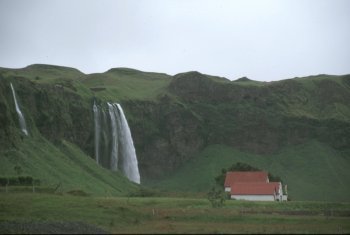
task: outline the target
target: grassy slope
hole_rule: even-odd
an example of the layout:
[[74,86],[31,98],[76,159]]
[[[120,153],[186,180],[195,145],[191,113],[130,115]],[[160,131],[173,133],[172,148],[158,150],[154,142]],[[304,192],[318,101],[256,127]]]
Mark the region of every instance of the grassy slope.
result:
[[[340,76],[330,75],[319,75],[313,76],[291,79],[301,86],[301,89],[295,93],[289,101],[284,97],[275,97],[279,100],[287,100],[288,108],[285,113],[290,116],[305,117],[319,119],[335,119],[350,122],[350,108],[348,104],[348,100],[343,97],[344,93],[338,95],[337,92],[342,88],[349,94],[350,90],[350,86],[344,82],[350,78],[349,75]],[[284,82],[283,80],[278,83]]]
[[41,64],[34,64],[24,68],[18,69],[14,69],[0,68],[0,73],[5,77],[20,77],[29,79],[30,81],[42,84],[53,84],[62,85],[63,89],[68,89],[71,93],[72,91],[85,98],[91,98],[94,94],[81,82],[85,79],[86,75],[78,70],[77,69],[68,67],[51,65]]
[[116,68],[100,74],[89,74],[83,82],[87,87],[92,88],[104,88],[105,90],[98,91],[93,94],[104,100],[111,101],[116,101],[124,99],[140,99],[144,100],[151,99],[155,99],[158,95],[163,93],[166,87],[170,81],[170,76],[165,74],[157,73],[153,73],[143,72],[131,69],[123,68]]
[[25,68],[15,69],[0,68],[0,72],[5,76],[16,76],[25,77],[30,79],[34,81],[46,83],[50,82],[56,79],[61,79],[80,80],[84,75],[83,73],[76,69],[68,67],[52,65],[40,64],[34,64],[26,67]]
[[187,163],[174,174],[166,179],[159,182],[147,182],[149,185],[169,190],[196,191],[208,191],[215,183],[214,178],[220,174],[222,168],[226,168],[236,162],[244,162],[256,167],[267,170],[273,174],[281,176],[284,181],[288,186],[288,190],[289,194],[293,200],[345,201],[350,201],[350,190],[348,186],[350,183],[350,161],[333,150],[315,141],[312,141],[299,146],[289,147],[284,149],[278,153],[271,155],[259,155],[244,153],[223,145],[213,145],[208,147]]
[[121,176],[119,172],[111,172],[97,165],[94,160],[87,156],[76,146],[68,142],[64,141],[57,147],[43,138],[32,136],[30,138],[24,137],[18,149],[12,149],[0,152],[1,160],[0,171],[2,175],[7,175],[12,176],[17,175],[13,167],[20,166],[23,171],[22,175],[30,175],[41,180],[42,185],[53,187],[61,183],[59,191],[82,190],[90,194],[97,195],[124,195],[134,190],[136,190],[137,186],[128,181],[125,177]]
[[[226,201],[224,208],[212,208],[206,199],[156,198],[145,198],[77,197],[66,195],[61,196],[36,194],[0,194],[0,227],[0,233],[8,233],[1,225],[2,221],[36,221],[44,223],[59,221],[64,222],[71,222],[78,221],[97,226],[113,233],[236,233],[350,233],[349,215],[350,204],[340,203],[314,203],[309,202],[269,203]],[[12,231],[21,231],[20,228],[12,228]]]

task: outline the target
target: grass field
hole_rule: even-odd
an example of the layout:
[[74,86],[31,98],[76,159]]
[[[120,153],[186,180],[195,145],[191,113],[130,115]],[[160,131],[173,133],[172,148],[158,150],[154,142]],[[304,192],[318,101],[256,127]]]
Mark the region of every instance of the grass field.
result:
[[350,180],[349,161],[343,156],[326,146],[316,141],[310,141],[310,142],[297,146],[286,148],[279,153],[264,156],[246,153],[234,149],[223,145],[213,145],[206,148],[194,158],[188,162],[174,174],[168,177],[163,180],[151,181],[146,182],[147,185],[158,188],[168,190],[172,190],[177,189],[178,191],[207,192],[215,183],[214,178],[220,174],[222,168],[227,168],[237,162],[243,162],[259,168],[268,171],[274,175],[280,176],[288,186],[288,191],[292,200],[344,201],[349,202],[350,198]]
[[[93,226],[112,233],[350,233],[350,203],[294,202],[279,203],[275,202],[257,202],[227,201],[222,208],[212,208],[207,199],[193,198],[181,198],[159,197],[148,198],[126,197],[86,197],[66,195],[59,195],[24,193],[0,193],[0,233],[17,232],[20,228],[22,233],[33,231],[30,227],[27,231],[23,231],[23,227],[12,228],[1,226],[7,223],[28,224],[48,226],[57,223],[63,229],[65,224],[74,223],[81,223]],[[72,233],[78,231],[73,228]]]

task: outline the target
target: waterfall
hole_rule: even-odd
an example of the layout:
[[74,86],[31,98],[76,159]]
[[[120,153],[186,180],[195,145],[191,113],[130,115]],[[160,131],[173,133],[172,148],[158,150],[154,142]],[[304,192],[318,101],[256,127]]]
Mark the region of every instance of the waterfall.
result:
[[100,117],[98,108],[95,102],[94,101],[93,110],[94,114],[95,128],[95,159],[98,164],[99,162],[99,147],[100,131],[101,127],[100,126]]
[[[114,171],[120,170],[128,179],[136,183],[140,184],[140,178],[136,153],[133,142],[130,129],[126,117],[120,104],[114,103],[107,103],[107,114],[103,108],[94,103],[93,107],[95,123],[95,158],[98,159],[98,164]],[[102,120],[100,115],[102,112]]]
[[123,156],[127,156],[127,157],[123,159],[123,168],[124,172],[129,179],[134,182],[139,183],[140,183],[140,176],[138,167],[138,163],[132,137],[131,134],[130,129],[125,116],[122,108],[120,104],[116,104],[118,109],[120,113],[120,120],[121,126],[120,124],[121,144],[121,150]]
[[99,145],[99,152],[100,160],[99,164],[108,169],[110,169],[110,157],[111,153],[110,148],[110,139],[111,134],[110,119],[108,119],[109,116],[104,109],[101,108],[100,111],[102,112],[101,129],[100,134],[101,139]]
[[12,91],[12,93],[14,98],[15,106],[17,114],[18,114],[20,126],[23,133],[28,136],[28,133],[25,120],[23,115],[21,111],[17,102],[15,91],[11,82],[10,84]]
[[118,128],[117,126],[118,116],[116,115],[115,108],[114,104],[107,103],[111,121],[111,125],[112,141],[111,153],[110,164],[110,168],[115,171],[116,170],[118,169]]

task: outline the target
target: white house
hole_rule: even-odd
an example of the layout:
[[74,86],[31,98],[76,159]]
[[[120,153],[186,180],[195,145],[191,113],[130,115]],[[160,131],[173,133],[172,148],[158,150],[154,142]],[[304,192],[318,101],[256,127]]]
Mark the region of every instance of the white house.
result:
[[282,186],[281,182],[270,182],[268,176],[268,172],[259,171],[254,172],[227,172],[224,186],[226,192],[230,192],[231,199],[243,200],[258,201],[278,201],[287,200],[287,195],[283,195]]

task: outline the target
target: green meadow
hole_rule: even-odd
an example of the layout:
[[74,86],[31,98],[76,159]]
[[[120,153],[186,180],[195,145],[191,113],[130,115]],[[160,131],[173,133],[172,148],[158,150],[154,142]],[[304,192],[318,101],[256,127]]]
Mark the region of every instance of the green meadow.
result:
[[[87,224],[108,233],[206,233],[210,234],[223,233],[330,233],[334,234],[350,232],[350,203],[300,202],[296,201],[284,203],[272,202],[258,202],[226,201],[222,208],[212,208],[208,200],[204,198],[145,197],[104,197],[74,196],[66,194],[10,193],[0,193],[0,233],[35,233],[36,229],[40,231],[58,232],[70,223]],[[34,225],[12,227],[4,225],[12,223]],[[81,231],[78,226],[69,232],[74,233]],[[55,224],[60,224],[60,228],[55,227]]]

